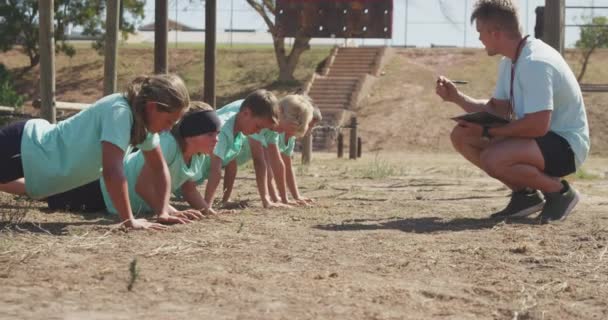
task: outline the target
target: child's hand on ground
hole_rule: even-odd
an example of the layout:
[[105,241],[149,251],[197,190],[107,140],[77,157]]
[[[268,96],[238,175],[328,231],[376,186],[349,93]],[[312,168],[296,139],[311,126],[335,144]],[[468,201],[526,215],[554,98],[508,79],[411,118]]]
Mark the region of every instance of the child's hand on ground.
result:
[[168,213],[158,214],[157,220],[159,223],[166,224],[185,224],[191,222],[190,220],[186,218],[182,218],[175,216],[169,215]]
[[263,206],[265,207],[264,208],[270,209],[285,208],[285,209],[294,208],[290,205],[278,202],[269,202]]
[[301,198],[296,199],[296,201],[299,205],[306,206],[312,206],[314,204],[314,200],[309,198],[303,197],[299,197]]
[[193,220],[198,220],[204,217],[202,213],[200,211],[196,210],[189,209],[189,210],[178,211],[171,214],[173,216],[184,219]]
[[131,220],[128,220],[123,222],[122,224],[128,228],[135,230],[166,230],[168,227],[164,225],[157,223],[150,222],[145,219],[135,219]]

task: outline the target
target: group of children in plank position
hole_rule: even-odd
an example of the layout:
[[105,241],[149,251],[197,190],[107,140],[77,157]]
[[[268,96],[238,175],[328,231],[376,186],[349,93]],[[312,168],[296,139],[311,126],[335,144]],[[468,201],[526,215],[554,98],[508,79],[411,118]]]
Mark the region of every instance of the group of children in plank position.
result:
[[[306,96],[294,94],[286,96],[279,100],[268,90],[255,90],[243,100],[235,101],[217,110],[202,102],[191,101],[185,85],[179,77],[174,75],[156,75],[136,78],[124,92],[106,96],[78,114],[56,124],[40,119],[15,122],[0,129],[0,191],[46,200],[51,209],[64,210],[105,211],[119,215],[124,226],[135,229],[165,229],[167,224],[186,223],[216,212],[212,204],[224,170],[224,191],[222,202],[227,203],[230,199],[238,166],[253,160],[257,187],[264,208],[309,204],[313,201],[299,193],[291,161],[296,138],[307,134],[321,118],[321,113]],[[179,211],[169,204],[171,193],[181,197],[193,208]],[[156,222],[136,217],[137,213],[156,213]],[[207,181],[204,196],[195,188]]]

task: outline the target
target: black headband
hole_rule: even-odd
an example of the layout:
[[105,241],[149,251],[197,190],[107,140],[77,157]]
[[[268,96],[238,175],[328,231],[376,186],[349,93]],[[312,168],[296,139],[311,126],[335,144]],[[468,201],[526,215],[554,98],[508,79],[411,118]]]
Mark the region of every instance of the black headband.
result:
[[179,127],[179,132],[182,137],[190,137],[204,134],[212,132],[216,132],[221,128],[221,123],[215,112],[211,110],[202,110],[186,114],[183,118]]

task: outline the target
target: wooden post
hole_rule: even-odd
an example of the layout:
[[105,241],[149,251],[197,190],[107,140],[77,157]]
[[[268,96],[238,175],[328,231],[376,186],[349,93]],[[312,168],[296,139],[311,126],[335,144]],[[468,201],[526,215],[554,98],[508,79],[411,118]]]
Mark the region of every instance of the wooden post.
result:
[[56,122],[55,100],[54,96],[55,92],[55,67],[54,63],[55,57],[54,34],[54,0],[39,0],[39,46],[41,59],[40,60],[40,79],[41,101],[41,116],[52,124]]
[[108,95],[116,92],[117,88],[116,80],[117,80],[116,66],[117,62],[118,46],[119,16],[120,4],[121,0],[107,0],[106,27],[105,49],[104,70],[104,95]]
[[355,116],[351,120],[351,124],[349,147],[349,159],[356,159],[357,157],[357,120]]
[[312,159],[313,139],[312,132],[307,133],[303,138],[302,145],[302,163],[305,164],[310,164],[310,163]]
[[362,154],[362,141],[361,137],[357,137],[357,158],[361,158]]
[[343,135],[341,132],[338,134],[337,141],[337,156],[338,158],[342,158],[343,156],[344,143],[343,139],[344,139]]
[[156,74],[167,73],[168,69],[167,67],[168,63],[168,47],[167,43],[168,39],[168,9],[167,0],[155,0],[155,39],[154,46],[155,50],[154,61],[154,73]]
[[215,85],[216,75],[215,77],[216,51],[216,0],[207,0],[205,3],[206,6],[205,11],[206,15],[205,26],[205,36],[204,77],[204,101],[214,107],[216,106]]
[[544,32],[542,40],[554,48],[562,54],[564,50],[564,32],[565,10],[565,0],[545,0],[544,19]]

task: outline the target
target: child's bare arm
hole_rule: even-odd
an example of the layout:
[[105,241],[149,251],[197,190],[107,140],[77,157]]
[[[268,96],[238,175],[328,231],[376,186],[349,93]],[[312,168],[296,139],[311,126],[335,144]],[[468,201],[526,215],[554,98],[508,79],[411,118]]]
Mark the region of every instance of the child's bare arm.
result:
[[222,159],[215,155],[211,155],[211,159],[210,170],[208,179],[205,191],[205,200],[211,209],[213,202],[215,197],[215,193],[218,186],[221,178],[222,164]]
[[127,181],[124,174],[124,168],[123,164],[124,154],[123,150],[111,143],[103,141],[102,144],[102,156],[103,178],[112,202],[125,226],[135,229],[142,229],[163,230],[167,227],[157,223],[148,222],[144,219],[135,219],[133,215],[129,200]]
[[287,190],[285,176],[285,165],[282,160],[280,152],[276,144],[269,144],[266,149],[270,165],[271,165],[272,171],[282,202],[286,204],[290,202],[287,195]]
[[232,160],[224,169],[224,175],[223,192],[222,203],[225,204],[229,202],[238,170],[238,168],[236,160]]

